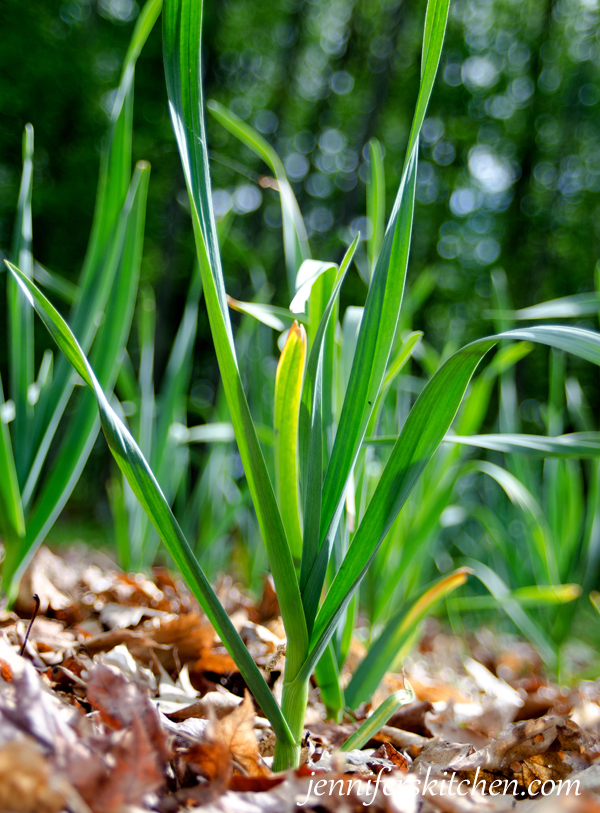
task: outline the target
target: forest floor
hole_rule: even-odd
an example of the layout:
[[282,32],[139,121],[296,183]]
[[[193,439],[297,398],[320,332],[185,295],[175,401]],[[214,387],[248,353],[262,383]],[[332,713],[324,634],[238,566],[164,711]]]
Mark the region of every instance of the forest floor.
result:
[[[155,570],[152,578],[121,574],[100,554],[75,548],[59,556],[42,547],[24,579],[14,611],[0,610],[0,813],[132,813],[136,811],[226,813],[278,813],[295,809],[403,813],[490,811],[600,813],[600,682],[583,681],[566,690],[546,679],[539,658],[529,644],[484,629],[458,639],[431,622],[419,646],[403,667],[418,699],[398,711],[363,750],[343,753],[337,749],[357,727],[358,722],[327,723],[317,688],[311,690],[301,768],[275,775],[270,768],[274,740],[270,725],[253,702],[236,667],[182,583],[165,570]],[[280,693],[285,644],[275,593],[267,580],[260,603],[252,602],[225,577],[218,586],[219,597],[277,697]],[[373,700],[372,707],[403,685],[403,675],[388,674]],[[355,642],[347,663],[349,672],[362,656],[361,645]],[[36,594],[40,600],[39,612],[25,640]],[[367,706],[359,709],[358,721],[370,712]]]

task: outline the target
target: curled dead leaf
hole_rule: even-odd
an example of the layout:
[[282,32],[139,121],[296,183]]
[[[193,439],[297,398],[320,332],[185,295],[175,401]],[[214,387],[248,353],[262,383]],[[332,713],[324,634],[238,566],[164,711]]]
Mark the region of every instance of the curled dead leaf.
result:
[[393,764],[395,769],[403,773],[408,773],[408,763],[406,758],[390,743],[384,743],[373,753],[373,757],[390,760],[389,761]]
[[250,694],[246,689],[243,702],[232,712],[216,722],[214,726],[214,740],[222,744],[229,750],[234,768],[244,775],[249,776],[268,776],[272,773],[263,762],[260,756],[254,725],[255,711]]

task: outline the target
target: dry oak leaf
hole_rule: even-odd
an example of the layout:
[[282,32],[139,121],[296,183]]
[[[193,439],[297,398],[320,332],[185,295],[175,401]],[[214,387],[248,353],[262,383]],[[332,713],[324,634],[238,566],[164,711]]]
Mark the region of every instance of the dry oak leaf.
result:
[[196,744],[190,746],[182,755],[184,761],[194,773],[202,776],[210,783],[217,783],[224,791],[233,773],[232,763],[229,748],[224,744],[217,741],[211,741],[210,743]]
[[371,755],[376,758],[387,759],[394,765],[395,769],[403,773],[408,773],[408,763],[406,758],[390,743],[384,743]]
[[[141,803],[145,795],[160,788],[165,783],[165,768],[171,752],[157,712],[150,700],[140,693],[136,685],[128,680],[116,668],[98,664],[91,670],[87,688],[88,702],[100,712],[100,717],[107,727],[117,732],[105,734],[99,742],[101,749],[94,747],[87,760],[73,760],[69,766],[69,775],[74,785],[95,813],[115,813],[125,806]],[[107,754],[106,760],[100,756],[100,752]]]
[[53,780],[51,768],[48,762],[33,746],[26,742],[14,742],[0,749],[0,810],[15,813],[57,813],[65,807],[65,797],[55,785],[60,785],[59,780]]
[[190,667],[190,676],[206,673],[211,673],[219,675],[223,675],[239,671],[230,655],[226,653],[213,652],[209,650],[205,650],[200,657]]
[[433,711],[433,707],[429,701],[419,701],[417,700],[402,707],[388,720],[387,725],[396,728],[415,733],[427,737],[433,736],[427,727],[424,714]]
[[430,679],[426,682],[421,681],[409,675],[408,677],[410,684],[414,691],[417,699],[422,702],[427,701],[433,703],[443,701],[447,703],[451,701],[457,703],[468,703],[470,699],[454,688],[444,683]]
[[72,568],[68,567],[62,558],[54,554],[46,546],[41,546],[26,571],[20,583],[19,590],[14,609],[20,617],[28,617],[31,613],[32,595],[37,594],[40,600],[40,613],[45,614],[49,608],[55,611],[67,611],[73,617],[69,620],[77,621],[81,620],[82,614],[78,603],[71,595],[75,589],[77,581],[77,577]]
[[285,781],[285,776],[258,776],[252,777],[236,775],[231,778],[228,789],[240,792],[247,792],[260,793],[269,791]]
[[559,717],[544,717],[523,722],[509,727],[487,746],[467,756],[457,758],[450,763],[449,769],[459,771],[468,771],[480,767],[492,771],[500,771],[515,762],[519,762],[538,754],[545,753],[557,737],[557,727],[564,723],[564,719]]
[[9,683],[12,682],[14,676],[13,671],[9,663],[3,659],[0,658],[0,676],[4,681]]
[[7,740],[11,729],[27,734],[43,745],[50,752],[64,757],[77,743],[77,736],[71,724],[77,722],[79,715],[74,709],[63,704],[54,693],[49,690],[31,663],[20,657],[0,640],[0,649],[12,671],[14,677],[10,683],[0,683],[0,732],[2,739]]
[[160,789],[165,781],[165,764],[148,730],[139,718],[134,717],[126,731],[109,750],[110,767],[98,765],[99,760],[93,758],[87,771],[85,763],[80,764],[76,778],[71,770],[72,780],[78,791],[90,806],[94,813],[121,813],[128,805],[139,805],[147,794]]
[[[215,641],[215,634],[211,625],[196,613],[188,613],[172,619],[167,619],[161,622],[148,633],[157,644],[163,645],[165,649],[157,653],[160,660],[167,672],[172,672],[183,664],[196,661],[201,658],[206,651],[210,652]],[[229,671],[237,671],[235,665]]]
[[195,703],[171,713],[164,715],[173,722],[182,722],[190,718],[215,718],[220,719],[231,713],[235,709],[243,702],[241,698],[227,691],[215,691],[207,693]]
[[271,575],[266,575],[263,584],[263,590],[260,603],[249,609],[248,614],[251,621],[258,624],[263,624],[267,621],[276,618],[280,615],[280,611],[279,604]]
[[[184,752],[178,753],[172,764],[178,783],[182,787],[163,801],[162,810],[166,813],[180,809],[180,805],[187,807],[194,805],[205,805],[215,799],[226,791],[233,772],[229,749],[224,745],[215,741],[208,743],[190,745]],[[207,781],[199,784],[197,776],[201,776]]]
[[87,687],[87,699],[92,706],[99,711],[102,721],[111,728],[118,730],[131,727],[138,722],[144,730],[156,753],[165,761],[170,757],[170,750],[167,745],[166,735],[162,728],[158,714],[150,699],[141,694],[136,685],[128,680],[115,668],[98,663],[91,672]]
[[591,759],[598,756],[599,740],[588,732],[584,731],[572,719],[568,719],[557,725],[557,739],[561,750],[576,752]]
[[565,763],[557,752],[546,752],[548,753],[536,755],[524,760],[521,766],[522,771],[516,775],[520,783],[527,788],[531,787],[534,780],[539,780],[533,790],[534,794],[540,788],[542,784],[548,780],[556,782],[566,778],[572,771],[571,767]]
[[255,711],[250,694],[246,689],[243,702],[229,714],[221,719],[216,721],[213,727],[214,731],[212,739],[226,747],[230,753],[233,765],[239,772],[246,776],[268,776],[272,774],[260,757],[257,739],[254,730]]
[[109,652],[118,646],[125,644],[131,655],[144,663],[149,663],[152,658],[151,651],[157,649],[157,644],[149,635],[144,632],[126,629],[116,629],[85,639],[80,646],[91,656],[105,652]]

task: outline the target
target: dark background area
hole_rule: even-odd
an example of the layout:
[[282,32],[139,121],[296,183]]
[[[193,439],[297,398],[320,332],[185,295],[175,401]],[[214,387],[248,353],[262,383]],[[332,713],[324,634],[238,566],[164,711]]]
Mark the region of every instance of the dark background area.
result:
[[[437,284],[414,321],[438,351],[492,331],[483,313],[491,306],[490,271],[503,267],[517,308],[594,288],[594,269],[600,253],[600,35],[598,6],[592,0],[453,0],[441,65],[423,133],[409,283],[428,269]],[[389,214],[399,181],[418,85],[424,2],[415,0],[275,0],[267,5],[250,0],[207,1],[204,28],[205,96],[229,107],[271,141],[283,159],[308,225],[313,257],[338,261],[350,234],[365,230],[365,183],[369,172],[367,141],[375,135],[384,149]],[[135,0],[5,1],[0,8],[4,36],[0,57],[0,248],[9,249],[18,190],[23,126],[30,121],[35,128],[34,253],[40,263],[72,280],[77,278],[91,226],[101,141],[106,132],[111,101],[138,8]],[[135,93],[134,159],[147,159],[152,166],[142,278],[155,289],[158,304],[157,375],[159,380],[184,303],[193,261],[191,225],[185,208],[185,189],[167,111],[159,23],[137,62]],[[288,305],[277,193],[258,185],[266,167],[208,116],[207,124],[217,213],[236,211],[224,257],[228,292],[241,299],[254,296],[249,266],[269,281],[274,303]],[[543,431],[536,407],[547,395],[547,353],[537,350],[519,368],[520,395],[527,404],[524,431]],[[205,313],[202,307],[193,386],[202,394],[217,374]],[[341,304],[362,304],[367,289],[357,273],[346,284]],[[598,396],[595,368],[570,360],[594,404]],[[42,330],[35,331],[41,349],[48,344]],[[5,361],[6,343],[1,340],[0,365]]]

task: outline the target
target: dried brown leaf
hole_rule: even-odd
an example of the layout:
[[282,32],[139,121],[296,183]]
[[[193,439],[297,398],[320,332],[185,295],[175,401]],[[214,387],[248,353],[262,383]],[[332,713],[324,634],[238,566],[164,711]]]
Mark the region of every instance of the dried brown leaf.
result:
[[168,672],[172,672],[181,665],[196,661],[203,656],[205,650],[211,651],[215,638],[215,634],[211,625],[196,613],[189,613],[178,617],[160,622],[158,626],[149,633],[155,642],[168,648],[157,653],[160,661]]
[[561,750],[576,752],[591,759],[597,757],[600,744],[597,738],[582,730],[573,720],[568,719],[557,725],[557,740]]
[[206,673],[211,673],[219,675],[224,675],[239,671],[235,663],[229,654],[223,653],[213,652],[209,650],[205,650],[200,658],[193,663],[189,668],[190,678],[195,675],[200,675]]
[[131,627],[136,627],[144,617],[149,617],[164,618],[167,614],[163,611],[139,605],[130,606],[109,602],[101,609],[100,616],[100,622],[110,629],[123,629]]
[[236,775],[231,778],[228,786],[230,790],[241,792],[266,792],[271,790],[280,784],[285,781],[285,777],[279,776],[272,777],[262,776],[251,777]]
[[170,754],[157,711],[149,699],[140,693],[136,685],[128,680],[114,668],[99,664],[91,672],[87,688],[87,698],[91,705],[100,712],[101,719],[108,727],[118,730],[131,727],[139,723],[146,733],[154,749],[163,759],[167,759]]
[[8,657],[13,674],[13,682],[0,684],[0,731],[5,734],[12,729],[24,733],[43,745],[51,753],[63,754],[77,743],[76,733],[69,723],[76,721],[79,716],[72,707],[65,706],[44,684],[32,664],[17,656],[6,647],[4,651]]
[[271,575],[266,575],[263,584],[263,590],[260,602],[257,606],[249,609],[249,617],[252,622],[259,624],[263,624],[272,619],[277,618],[280,614],[279,604]]
[[567,777],[571,772],[571,767],[566,764],[557,752],[548,752],[544,754],[535,755],[523,761],[521,768],[521,783],[527,788],[536,780],[543,784],[546,780],[552,780],[556,782]]
[[418,701],[418,700],[400,708],[389,720],[387,724],[389,726],[418,734],[427,737],[432,737],[431,733],[427,727],[425,719],[425,714],[432,711],[433,707],[429,701]]
[[486,747],[475,752],[468,756],[456,759],[449,766],[452,770],[463,771],[474,769],[480,767],[492,771],[499,771],[515,762],[520,762],[535,755],[546,752],[557,736],[557,727],[565,722],[562,718],[554,717],[543,717],[538,719],[527,721],[513,725],[501,732],[497,738]]
[[108,652],[120,645],[126,645],[132,655],[144,663],[149,663],[152,659],[152,650],[157,649],[157,644],[146,632],[124,629],[116,629],[86,639],[81,647],[92,656],[104,652]]
[[160,788],[164,784],[165,776],[162,759],[148,730],[141,720],[134,717],[126,734],[110,752],[115,764],[100,787],[88,801],[95,813],[110,813],[121,810],[124,806],[140,804],[145,795]]
[[384,743],[373,753],[373,757],[377,758],[386,759],[390,761],[394,765],[395,769],[403,773],[408,773],[408,763],[406,758],[390,743]]
[[204,718],[214,718],[221,719],[237,708],[242,702],[239,697],[229,692],[220,692],[214,691],[206,694],[199,700],[195,703],[171,713],[167,714],[168,719],[174,722],[182,722],[187,719],[195,717]]
[[65,796],[55,787],[59,782],[52,782],[52,767],[35,747],[27,742],[14,742],[0,749],[0,810],[18,813],[57,813],[65,807]]
[[443,701],[447,702],[468,703],[469,698],[460,693],[457,689],[442,682],[432,680],[424,682],[409,675],[408,678],[418,700],[423,702],[426,701],[433,703]]
[[13,673],[12,669],[10,665],[6,660],[0,659],[0,677],[6,682],[12,682],[13,678]]
[[22,617],[27,617],[31,615],[33,594],[40,598],[40,606],[39,611],[43,614],[49,610],[66,613],[69,620],[76,621],[82,618],[80,606],[72,594],[77,584],[77,577],[72,568],[68,567],[62,558],[54,554],[46,547],[42,546],[28,567],[21,581],[15,607],[16,612]]
[[[454,765],[470,759],[476,754],[481,752],[474,752],[474,750],[469,744],[442,742],[433,740],[423,747],[421,752],[414,761],[414,768],[424,772],[429,769],[434,773],[442,772],[447,769],[458,770]],[[467,767],[462,770],[468,770]]]
[[243,702],[232,712],[215,723],[214,730],[214,740],[223,745],[229,750],[234,767],[247,776],[269,776],[270,772],[260,757],[257,740],[254,730],[255,711],[250,694],[246,690]]
[[232,776],[233,770],[230,750],[228,746],[223,743],[214,740],[209,743],[193,745],[184,752],[182,757],[195,774],[199,774],[211,783],[217,783],[224,790]]

